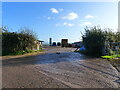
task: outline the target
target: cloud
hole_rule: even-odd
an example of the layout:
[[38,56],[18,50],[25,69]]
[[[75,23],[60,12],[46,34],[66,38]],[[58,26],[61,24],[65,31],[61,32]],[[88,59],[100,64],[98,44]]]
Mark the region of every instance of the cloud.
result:
[[61,9],[60,7],[59,11],[63,11],[62,7]]
[[75,25],[70,23],[64,22],[63,25],[72,27],[73,26]]
[[92,18],[96,18],[98,16],[86,15],[85,18],[87,19]]
[[52,19],[50,18],[52,17],[47,17],[48,20]]
[[71,27],[75,25],[71,23],[63,22],[65,23],[58,23],[54,25],[57,26],[67,26]]
[[90,22],[84,22],[81,24],[78,25],[81,26],[85,26],[92,25],[92,23]]
[[56,9],[54,8],[52,8],[50,9],[52,13],[56,13],[56,14],[60,12]]
[[95,18],[91,15],[86,15],[85,18]]
[[62,20],[63,19],[73,20],[78,18],[78,14],[73,12],[70,13],[69,12],[66,16],[62,16]]

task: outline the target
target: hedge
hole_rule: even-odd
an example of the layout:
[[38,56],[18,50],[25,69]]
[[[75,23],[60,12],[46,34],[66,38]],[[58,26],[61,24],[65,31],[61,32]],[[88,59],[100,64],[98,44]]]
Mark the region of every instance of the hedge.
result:
[[36,40],[32,35],[20,33],[16,33],[12,32],[14,33],[8,32],[3,32],[2,35],[2,55],[17,54],[22,54],[29,50],[30,49],[32,49],[33,44],[34,46],[34,41]]

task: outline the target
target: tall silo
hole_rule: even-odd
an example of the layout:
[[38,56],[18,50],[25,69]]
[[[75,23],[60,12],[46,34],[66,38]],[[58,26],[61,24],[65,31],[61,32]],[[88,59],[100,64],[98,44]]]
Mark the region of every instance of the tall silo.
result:
[[52,43],[52,38],[49,38],[49,44],[51,47]]

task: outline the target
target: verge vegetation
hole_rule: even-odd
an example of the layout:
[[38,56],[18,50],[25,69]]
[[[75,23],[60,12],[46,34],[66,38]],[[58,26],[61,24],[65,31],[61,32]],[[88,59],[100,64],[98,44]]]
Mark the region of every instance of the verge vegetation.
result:
[[[98,26],[93,27],[89,28],[87,26],[85,29],[85,34],[82,36],[83,40],[83,46],[86,48],[83,50],[79,50],[79,52],[84,54],[96,57],[100,57],[104,59],[106,59],[115,67],[116,67],[117,70],[120,71],[120,32],[112,32],[112,30],[108,28],[106,29],[102,29]],[[106,44],[107,42],[107,46]],[[117,50],[116,48],[117,46]]]
[[[109,29],[101,29],[100,26],[97,26],[89,28],[87,26],[85,29],[85,34],[81,37],[83,37],[83,44],[85,48],[85,50],[79,52],[83,52],[83,53],[91,56],[100,57],[103,55],[111,56],[111,58],[113,54],[113,58],[115,56],[116,52],[117,51],[114,51],[111,49],[108,50],[106,49],[105,48],[106,42],[114,43],[116,42],[120,42],[120,32],[112,32],[112,30],[108,28]],[[120,47],[118,44],[118,53],[119,55],[120,53]],[[106,52],[105,54],[106,51],[105,50],[107,50],[107,54]],[[119,56],[118,54],[117,56],[115,57]],[[115,46],[117,46],[116,44]],[[110,48],[110,46],[108,47]]]
[[[3,57],[5,55],[19,55],[27,53],[32,53],[37,51],[33,51],[32,49],[34,46],[34,41],[38,39],[36,37],[35,35],[30,29],[26,28],[21,29],[20,32],[10,32],[5,28],[7,27],[3,27],[2,30],[2,53]],[[43,49],[39,50],[39,51],[43,51],[41,50]]]

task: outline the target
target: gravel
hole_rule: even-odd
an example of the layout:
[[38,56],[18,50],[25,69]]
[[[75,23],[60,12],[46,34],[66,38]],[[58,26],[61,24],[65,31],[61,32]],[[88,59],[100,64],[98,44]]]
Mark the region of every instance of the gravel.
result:
[[[105,60],[97,58],[93,58],[82,55],[83,54],[72,52],[76,49],[75,48],[71,48],[51,47],[45,47],[45,54],[41,54],[33,56],[20,57],[10,58],[3,58],[3,62],[2,71],[3,69],[2,76],[2,82],[3,88],[117,88],[119,87],[119,83],[118,83],[120,78],[119,73],[107,60]],[[59,52],[59,54],[56,54],[56,52]]]

